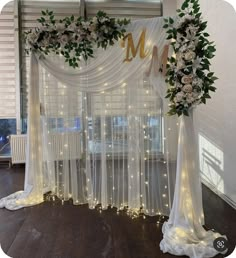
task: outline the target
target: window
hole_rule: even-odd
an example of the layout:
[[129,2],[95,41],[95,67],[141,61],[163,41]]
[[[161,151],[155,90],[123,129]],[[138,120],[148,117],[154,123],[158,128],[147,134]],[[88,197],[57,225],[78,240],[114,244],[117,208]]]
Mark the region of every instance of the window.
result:
[[10,150],[9,137],[12,134],[16,134],[16,119],[0,119],[0,157],[9,157],[11,154]]

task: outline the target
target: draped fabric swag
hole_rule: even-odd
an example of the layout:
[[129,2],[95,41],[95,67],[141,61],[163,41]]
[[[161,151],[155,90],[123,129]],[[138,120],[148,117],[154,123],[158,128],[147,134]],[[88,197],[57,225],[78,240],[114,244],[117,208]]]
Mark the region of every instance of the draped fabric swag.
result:
[[[138,213],[141,207],[143,213],[150,215],[164,214],[169,215],[172,201],[173,205],[169,221],[163,225],[164,238],[161,243],[161,249],[165,252],[193,257],[211,257],[218,253],[213,249],[213,241],[219,234],[205,231],[202,227],[204,220],[197,155],[197,146],[194,141],[192,117],[183,117],[179,122],[175,117],[165,117],[168,105],[165,98],[166,87],[164,75],[160,72],[162,55],[166,49],[165,31],[163,27],[163,18],[148,19],[135,21],[126,29],[131,33],[136,52],[128,48],[126,39],[122,44],[118,43],[106,50],[97,50],[93,59],[86,63],[82,62],[78,70],[70,69],[59,56],[42,56],[38,53],[31,53],[31,71],[29,95],[28,130],[28,140],[25,183],[24,190],[13,194],[0,200],[0,206],[12,210],[34,205],[43,202],[43,193],[51,192],[64,201],[72,198],[75,205],[87,203],[91,209],[100,203],[104,210],[109,205],[122,209],[127,206],[131,213]],[[141,58],[138,53],[143,46],[145,57]],[[141,32],[145,33],[144,46],[140,40]],[[128,55],[130,62],[124,62]],[[177,138],[180,123],[178,145]],[[176,185],[174,189],[175,177]]]

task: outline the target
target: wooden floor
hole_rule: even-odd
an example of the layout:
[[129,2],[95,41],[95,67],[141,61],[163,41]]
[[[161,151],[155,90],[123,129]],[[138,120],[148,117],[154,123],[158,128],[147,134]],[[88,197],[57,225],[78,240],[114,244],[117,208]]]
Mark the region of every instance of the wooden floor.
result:
[[[0,209],[0,243],[5,253],[14,258],[172,258],[176,257],[169,254],[163,254],[159,248],[159,243],[162,237],[161,227],[156,224],[156,218],[138,219],[133,220],[124,213],[117,215],[114,209],[105,211],[100,214],[98,210],[89,210],[87,206],[74,206],[68,202],[63,205],[57,203],[45,202],[40,205],[12,212],[5,209]],[[230,245],[229,254],[236,245],[236,211],[224,202],[205,187],[203,187],[204,206],[207,228],[214,229],[223,234],[227,235]],[[0,198],[23,188],[24,174],[24,167],[15,167],[11,169],[0,169]],[[216,257],[223,257],[221,254]]]

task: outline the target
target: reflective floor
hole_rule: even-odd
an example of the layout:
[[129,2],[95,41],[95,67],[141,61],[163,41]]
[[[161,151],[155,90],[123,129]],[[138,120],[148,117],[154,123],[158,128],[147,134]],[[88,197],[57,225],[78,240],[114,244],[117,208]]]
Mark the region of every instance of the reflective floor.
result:
[[[52,202],[47,201],[37,206],[12,212],[4,209],[0,209],[0,242],[3,249],[10,257],[17,258],[127,258],[172,258],[176,257],[169,254],[163,254],[159,248],[159,243],[162,237],[161,229],[161,225],[157,226],[157,217],[132,219],[125,213],[117,214],[115,209],[110,209],[101,213],[97,210],[89,210],[87,205],[78,206],[74,206],[69,202],[65,202],[63,206],[60,201]],[[206,227],[210,229],[214,229],[228,237],[230,246],[230,253],[236,244],[236,211],[205,187],[203,187],[203,192],[204,206],[206,221]],[[0,198],[23,188],[24,174],[24,166],[16,166],[10,169],[4,168],[0,168]],[[216,257],[223,257],[221,254]]]

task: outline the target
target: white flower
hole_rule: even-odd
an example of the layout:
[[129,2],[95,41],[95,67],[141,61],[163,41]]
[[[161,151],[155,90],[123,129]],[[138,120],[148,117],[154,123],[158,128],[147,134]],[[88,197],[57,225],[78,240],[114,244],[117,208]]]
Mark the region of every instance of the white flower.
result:
[[90,36],[91,36],[92,39],[96,40],[97,38],[97,34],[95,32],[91,32]]
[[182,43],[184,40],[184,38],[182,34],[178,33],[177,32],[177,36],[176,41],[180,43]]
[[182,90],[187,93],[191,93],[193,89],[191,84],[187,84],[183,86]]
[[184,94],[182,91],[180,93],[179,91],[176,95],[176,102],[181,102],[183,100]]
[[56,30],[59,32],[63,32],[65,29],[65,25],[62,23],[58,23],[56,26]]
[[108,29],[107,26],[103,25],[101,28],[101,30],[105,31],[104,32],[104,33],[108,33]]
[[181,82],[184,84],[190,84],[192,82],[193,78],[193,76],[191,75],[186,75],[182,77]]
[[190,50],[194,51],[196,47],[195,41],[191,41],[188,45],[188,49],[192,49]]
[[50,42],[48,37],[46,38],[44,38],[40,43],[41,46],[45,46],[45,47],[49,45]]
[[191,104],[192,103],[196,100],[195,99],[192,95],[193,94],[187,94],[187,95],[186,99],[187,103]]
[[91,24],[90,25],[88,29],[90,29],[88,30],[92,32],[96,30],[97,26],[95,23],[93,23]]
[[96,24],[97,24],[98,20],[96,16],[94,18],[93,16],[92,22]]
[[195,19],[195,16],[190,14],[189,13],[188,11],[184,17],[183,15],[183,18],[185,21],[188,20],[190,21]]
[[68,27],[68,30],[73,31],[75,31],[77,27],[75,23],[71,23]]
[[183,24],[187,21],[190,21],[195,19],[196,18],[192,15],[190,15],[187,11],[186,13],[183,17],[179,18],[177,22],[177,26],[175,27],[180,28],[181,28]]
[[178,59],[177,66],[177,70],[181,70],[182,69],[186,66],[184,61],[181,59],[179,61]]
[[89,29],[90,26],[90,22],[86,21],[87,22],[82,22],[82,25],[84,29]]
[[182,88],[183,85],[182,84],[177,82],[175,85],[176,88]]
[[184,55],[184,57],[186,61],[192,61],[196,56],[195,52],[194,52],[190,50],[191,51],[187,51]]
[[181,44],[181,47],[179,49],[180,52],[184,52],[187,51],[188,47],[188,45],[186,44]]
[[102,23],[103,23],[107,21],[108,21],[110,20],[106,17],[103,17],[98,20]]
[[68,35],[64,35],[66,34],[62,35],[59,39],[59,41],[62,47],[63,47],[68,43],[69,39]]
[[202,67],[201,63],[202,59],[202,58],[197,57],[195,61],[194,59],[193,66],[193,73],[197,73],[196,72],[197,69],[201,69]]
[[203,81],[201,81],[203,80],[197,77],[196,76],[193,80],[193,85],[200,86],[201,86]]
[[36,43],[38,39],[38,35],[39,36],[37,32],[32,32],[28,35],[27,39],[29,44],[31,45]]
[[190,24],[186,30],[186,32],[190,34],[195,36],[199,28],[191,24]]

